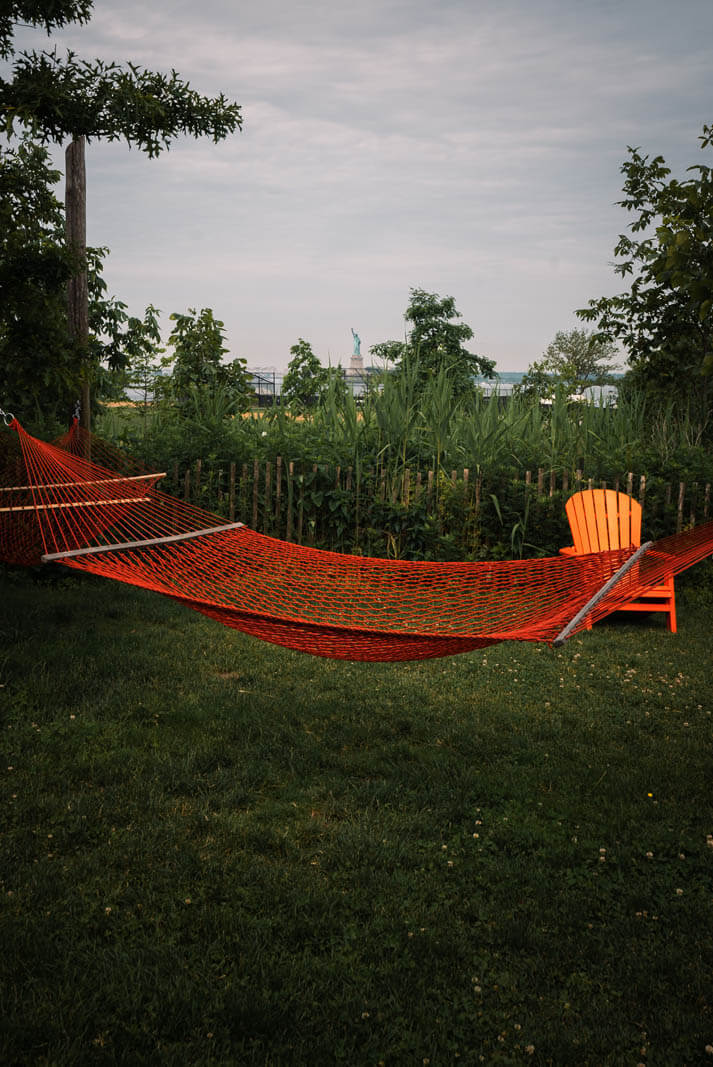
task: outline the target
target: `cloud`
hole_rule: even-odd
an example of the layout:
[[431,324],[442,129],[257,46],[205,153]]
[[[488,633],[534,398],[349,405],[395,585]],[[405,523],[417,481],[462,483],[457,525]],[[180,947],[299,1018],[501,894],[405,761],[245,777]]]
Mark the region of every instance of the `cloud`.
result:
[[210,305],[227,324],[231,347],[263,364],[285,365],[296,336],[308,336],[319,355],[350,350],[350,324],[359,327],[365,346],[402,333],[402,314],[412,285],[454,295],[460,311],[504,369],[525,367],[590,297],[620,289],[609,265],[614,241],[628,220],[617,207],[626,144],[640,144],[678,169],[697,161],[697,133],[710,115],[713,82],[709,54],[713,9],[707,0],[610,2],[498,0],[364,0],[358,5],[340,0],[248,0],[241,4],[156,0],[149,6],[128,0],[96,5],[92,23],[57,37],[81,55],[133,60],[151,69],[176,69],[204,94],[223,92],[243,106],[244,131],[220,145],[182,140],[155,162],[119,145],[92,145],[88,158],[90,234],[113,250],[106,269],[108,284],[137,311],[151,300],[168,311]]

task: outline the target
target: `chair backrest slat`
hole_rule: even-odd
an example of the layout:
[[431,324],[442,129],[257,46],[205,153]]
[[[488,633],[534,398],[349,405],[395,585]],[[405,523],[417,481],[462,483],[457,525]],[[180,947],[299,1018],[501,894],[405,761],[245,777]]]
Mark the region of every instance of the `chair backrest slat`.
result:
[[575,551],[582,553],[596,552],[640,545],[641,531],[641,504],[625,493],[602,489],[581,491],[575,494],[567,501],[566,512],[572,532]]

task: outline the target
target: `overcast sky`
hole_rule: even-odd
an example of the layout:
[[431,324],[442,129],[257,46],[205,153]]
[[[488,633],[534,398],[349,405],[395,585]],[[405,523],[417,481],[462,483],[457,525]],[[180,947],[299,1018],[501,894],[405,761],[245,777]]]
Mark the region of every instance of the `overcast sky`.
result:
[[[231,355],[247,357],[249,366],[285,368],[297,338],[306,338],[324,363],[349,363],[352,326],[360,333],[364,355],[372,344],[404,336],[403,314],[413,287],[452,296],[475,336],[470,349],[494,359],[499,370],[525,370],[560,330],[580,325],[573,312],[592,298],[621,290],[611,265],[615,240],[628,218],[618,206],[627,144],[663,156],[676,173],[704,159],[697,138],[704,122],[713,122],[713,0],[516,0],[200,0],[95,0],[93,21],[52,38],[82,57],[127,60],[164,72],[174,68],[202,94],[224,93],[243,107],[244,129],[226,142],[180,141],[155,161],[121,144],[91,144],[88,153],[88,243],[111,248],[104,272],[110,289],[138,315],[149,302],[160,308],[167,333],[169,312],[210,306],[225,323]],[[48,46],[40,31],[17,37],[24,46]]]

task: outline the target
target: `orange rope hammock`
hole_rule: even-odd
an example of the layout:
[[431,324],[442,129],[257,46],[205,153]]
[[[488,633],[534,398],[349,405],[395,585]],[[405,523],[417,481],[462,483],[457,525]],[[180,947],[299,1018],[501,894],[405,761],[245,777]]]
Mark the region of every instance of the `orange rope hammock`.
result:
[[[17,437],[0,458],[0,560],[27,565],[49,560],[166,595],[220,622],[267,641],[317,655],[341,659],[381,661],[420,659],[465,652],[507,639],[551,642],[632,555],[630,549],[598,554],[504,562],[408,562],[344,555],[305,547],[271,538],[159,492],[155,485],[163,475],[150,472],[76,426],[54,446],[35,439],[13,420]],[[658,541],[588,613],[594,622],[672,572],[677,573],[713,553],[713,523]],[[586,617],[573,628],[575,632],[586,624]]]

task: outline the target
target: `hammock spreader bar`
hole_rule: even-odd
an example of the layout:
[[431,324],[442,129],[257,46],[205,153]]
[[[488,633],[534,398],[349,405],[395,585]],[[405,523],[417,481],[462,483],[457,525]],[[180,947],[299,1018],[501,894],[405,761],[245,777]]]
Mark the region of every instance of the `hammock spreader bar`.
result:
[[126,503],[147,502],[152,498],[145,496],[139,497],[127,497],[112,499],[103,499],[92,501],[78,501],[47,503],[35,503],[28,505],[9,506],[0,508],[0,512],[20,512],[97,507]]
[[552,643],[555,648],[561,647],[578,625],[591,611],[611,590],[641,557],[653,546],[653,542],[649,541],[641,545],[609,579],[576,614],[557,636]]
[[45,484],[35,484],[6,487],[0,487],[0,492],[33,491],[60,488],[75,488],[79,486],[91,486],[109,484],[115,482],[126,482],[146,480],[156,481],[166,476],[165,472],[128,476],[120,476],[96,480],[84,481],[61,482]]
[[117,543],[101,546],[95,546],[55,553],[45,554],[40,558],[43,563],[71,557],[90,555],[112,551],[132,549],[166,543],[186,540],[237,528],[244,527],[243,523],[238,522],[179,534],[141,540],[131,542]]

